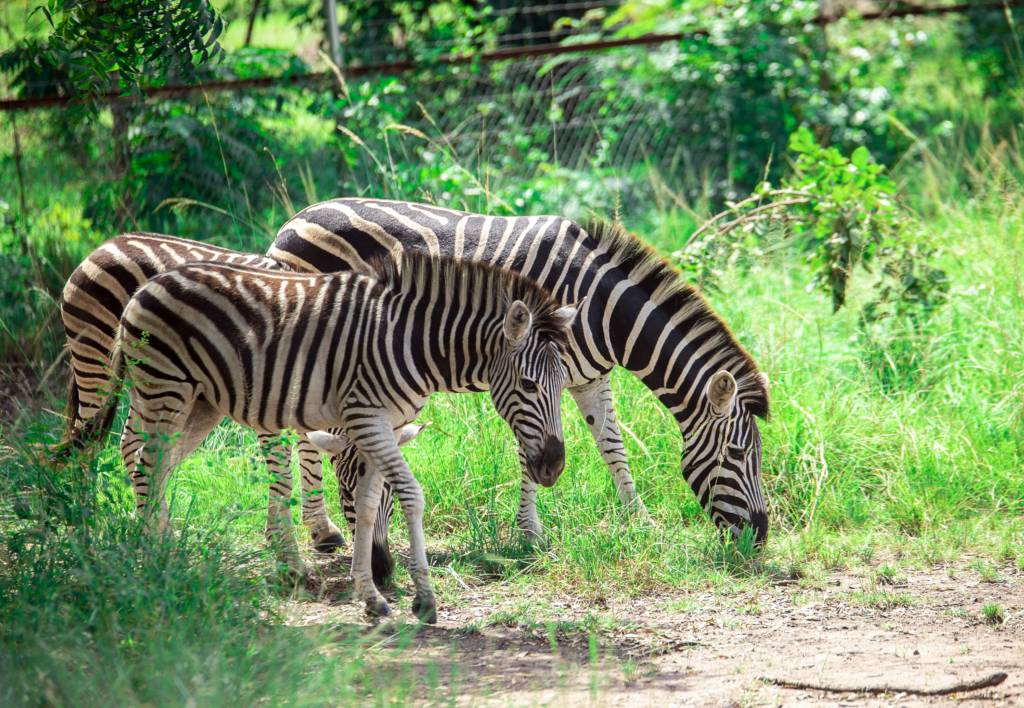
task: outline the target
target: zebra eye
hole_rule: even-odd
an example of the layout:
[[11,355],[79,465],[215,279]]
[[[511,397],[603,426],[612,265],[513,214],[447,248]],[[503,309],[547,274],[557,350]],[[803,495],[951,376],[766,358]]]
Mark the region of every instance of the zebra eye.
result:
[[529,379],[523,378],[521,381],[521,386],[524,391],[528,393],[536,393],[538,389],[537,383]]
[[738,445],[728,444],[726,450],[727,455],[732,459],[745,459],[749,453],[749,450]]

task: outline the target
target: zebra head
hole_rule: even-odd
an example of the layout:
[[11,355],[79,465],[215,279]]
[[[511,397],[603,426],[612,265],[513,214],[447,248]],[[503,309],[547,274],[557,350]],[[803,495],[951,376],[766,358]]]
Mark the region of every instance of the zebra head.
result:
[[528,306],[521,300],[516,300],[509,307],[505,316],[499,351],[492,360],[489,375],[491,396],[497,412],[508,422],[519,444],[519,451],[527,476],[540,485],[551,488],[565,467],[565,450],[560,410],[561,392],[567,380],[568,372],[561,358],[569,327],[576,315],[580,303],[559,308],[545,316],[546,322],[542,325],[536,322]]
[[[768,517],[761,476],[762,456],[762,442],[754,411],[750,409],[747,392],[738,390],[737,382],[727,370],[720,370],[712,376],[701,397],[696,425],[680,424],[687,449],[681,463],[683,474],[704,509],[719,528],[738,537],[747,526],[755,529],[757,545],[762,546],[767,537]],[[765,374],[758,372],[753,376],[757,398],[765,400],[769,383]]]

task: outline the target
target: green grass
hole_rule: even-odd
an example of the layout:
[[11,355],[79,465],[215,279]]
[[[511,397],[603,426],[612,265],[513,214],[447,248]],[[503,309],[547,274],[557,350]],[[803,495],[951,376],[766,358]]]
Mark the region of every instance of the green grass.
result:
[[1001,625],[1005,620],[1005,613],[1002,607],[996,603],[992,602],[988,602],[982,609],[982,614],[986,623],[993,626]]

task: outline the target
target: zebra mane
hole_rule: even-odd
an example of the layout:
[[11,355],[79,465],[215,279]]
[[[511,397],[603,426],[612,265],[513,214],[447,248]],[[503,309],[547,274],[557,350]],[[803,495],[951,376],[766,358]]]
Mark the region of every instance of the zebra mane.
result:
[[421,251],[407,250],[372,259],[370,265],[374,275],[383,287],[406,292],[428,286],[436,280],[450,295],[457,287],[466,289],[467,294],[480,293],[485,297],[492,293],[497,296],[499,306],[503,312],[516,300],[521,300],[532,314],[532,329],[545,338],[552,340],[564,351],[569,345],[569,329],[564,318],[557,313],[561,305],[546,289],[520,273],[479,261],[432,255]]
[[718,359],[720,367],[729,371],[738,382],[737,398],[742,400],[747,411],[760,418],[767,419],[769,408],[769,395],[763,380],[757,376],[759,370],[755,361],[737,340],[728,326],[714,311],[697,288],[685,281],[683,275],[652,247],[623,227],[621,223],[592,218],[585,227],[588,234],[608,256],[613,264],[618,268],[677,324],[687,322],[696,336],[692,337],[695,348],[712,339],[716,340],[716,349],[725,351]]

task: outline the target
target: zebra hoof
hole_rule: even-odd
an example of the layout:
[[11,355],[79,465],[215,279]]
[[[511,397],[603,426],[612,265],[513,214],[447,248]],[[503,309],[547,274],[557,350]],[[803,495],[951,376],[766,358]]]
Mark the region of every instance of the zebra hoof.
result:
[[533,549],[540,551],[545,551],[548,547],[548,542],[545,536],[542,534],[524,533],[524,539],[527,545]]
[[387,546],[380,546],[374,543],[371,552],[371,569],[374,583],[377,588],[386,589],[392,585],[394,571],[396,567],[396,563]]
[[374,600],[368,600],[366,604],[366,614],[371,617],[385,617],[390,616],[391,612],[387,603],[383,600],[376,601]]
[[318,553],[329,554],[346,547],[345,539],[339,534],[331,534],[318,540],[314,545],[314,550]]
[[437,623],[437,617],[436,604],[433,598],[424,600],[417,594],[412,603],[412,610],[415,616],[419,618],[422,623],[432,625]]

